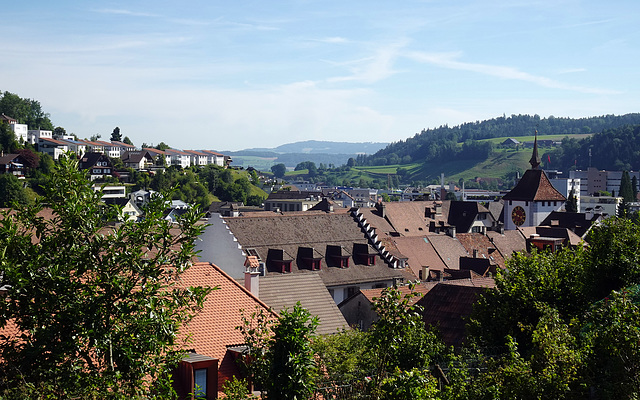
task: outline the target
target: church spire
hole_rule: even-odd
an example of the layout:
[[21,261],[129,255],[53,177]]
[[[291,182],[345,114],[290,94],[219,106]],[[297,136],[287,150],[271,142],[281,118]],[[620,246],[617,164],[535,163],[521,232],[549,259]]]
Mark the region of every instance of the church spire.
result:
[[529,162],[531,165],[531,169],[538,169],[541,163],[541,161],[538,153],[537,138],[537,131],[536,129],[535,134],[534,144],[532,156]]

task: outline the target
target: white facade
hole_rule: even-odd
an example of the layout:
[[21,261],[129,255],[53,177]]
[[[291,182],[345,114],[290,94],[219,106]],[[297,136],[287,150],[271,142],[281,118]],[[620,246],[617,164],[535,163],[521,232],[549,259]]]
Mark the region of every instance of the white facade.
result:
[[25,124],[19,124],[15,123],[17,124],[10,124],[10,126],[15,135],[18,142],[24,143],[28,141],[28,126]]
[[[566,202],[560,201],[527,201],[505,200],[504,205],[504,226],[505,230],[514,230],[518,227],[524,227],[539,226],[542,221],[553,211],[560,211]],[[519,215],[523,215],[524,219],[520,225],[516,225],[514,218],[517,222]],[[522,214],[518,211],[523,210]],[[515,210],[518,206],[519,208]]]
[[[590,168],[586,171],[582,170],[570,171],[569,174],[570,178],[577,178],[581,180],[581,196],[590,196],[601,191],[618,194],[620,189],[620,184],[622,175],[622,171],[613,171],[599,170],[595,168]],[[631,180],[635,176],[640,184],[640,172],[636,171],[631,171],[629,174]]]
[[577,202],[577,210],[580,210],[581,194],[581,179],[577,178],[558,178],[556,179],[550,179],[551,184],[561,193],[568,199],[569,199],[572,189]]
[[34,144],[34,145],[38,143],[40,138],[44,138],[53,139],[53,132],[48,130],[43,130],[37,129],[35,130],[28,130],[28,139],[29,143]]
[[622,197],[600,196],[582,196],[582,201],[580,207],[580,212],[583,213],[607,214],[609,216],[616,216],[618,212],[618,208],[622,201]]

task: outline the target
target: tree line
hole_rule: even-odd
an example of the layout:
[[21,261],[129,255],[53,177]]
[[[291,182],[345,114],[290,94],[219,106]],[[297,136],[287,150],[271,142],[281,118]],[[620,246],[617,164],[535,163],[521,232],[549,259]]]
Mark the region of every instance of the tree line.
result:
[[[357,158],[357,165],[391,165],[400,163],[425,162],[441,159],[456,157],[463,159],[484,159],[491,150],[486,144],[473,143],[480,140],[501,137],[526,136],[532,135],[535,130],[548,134],[572,135],[582,133],[596,133],[630,124],[640,124],[640,114],[634,113],[620,116],[610,115],[585,118],[559,118],[551,116],[547,118],[542,118],[537,115],[513,115],[509,117],[504,116],[484,121],[471,122],[452,127],[445,125],[435,128],[425,129],[410,138],[392,143],[385,148],[371,155],[362,155]],[[468,148],[467,152],[458,148],[460,144],[467,144]]]

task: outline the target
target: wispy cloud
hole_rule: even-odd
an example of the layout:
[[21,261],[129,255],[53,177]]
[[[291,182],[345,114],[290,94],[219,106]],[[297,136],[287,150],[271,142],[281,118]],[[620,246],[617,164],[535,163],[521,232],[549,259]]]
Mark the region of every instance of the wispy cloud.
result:
[[325,43],[333,43],[337,44],[342,43],[346,43],[349,41],[345,38],[341,37],[325,37],[327,38],[317,39],[313,40],[315,41]]
[[112,14],[132,16],[141,17],[151,17],[155,18],[160,17],[160,15],[151,13],[139,12],[123,9],[96,9],[95,12],[106,14]]
[[396,60],[399,56],[402,48],[406,45],[404,41],[382,47],[376,50],[373,56],[341,63],[350,70],[351,75],[328,78],[327,81],[333,83],[338,82],[357,81],[369,84],[374,83],[387,78],[395,74],[396,72],[393,67]]
[[539,76],[524,72],[512,67],[462,62],[457,60],[461,54],[459,53],[437,53],[411,52],[406,55],[416,61],[437,66],[443,68],[473,72],[503,79],[525,81],[544,87],[574,91],[583,93],[596,94],[619,94],[619,92],[605,89],[585,87],[581,86],[571,85],[545,77]]

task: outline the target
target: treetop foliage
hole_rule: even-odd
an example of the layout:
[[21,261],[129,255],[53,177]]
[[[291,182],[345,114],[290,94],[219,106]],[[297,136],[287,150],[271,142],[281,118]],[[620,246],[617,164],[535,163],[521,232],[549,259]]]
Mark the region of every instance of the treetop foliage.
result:
[[21,98],[17,95],[6,91],[0,94],[0,112],[12,118],[16,119],[18,123],[28,125],[28,129],[40,129],[53,131],[54,127],[50,119],[50,115],[44,112],[39,101],[26,98]]
[[[2,283],[8,286],[4,301],[0,302],[0,326],[15,325],[19,335],[0,344],[0,396],[12,397],[47,396],[54,398],[93,398],[98,394],[115,398],[134,398],[154,394],[161,397],[172,393],[168,375],[179,359],[181,345],[176,339],[179,328],[192,317],[210,289],[197,287],[181,288],[176,279],[189,266],[194,255],[194,241],[204,227],[196,224],[200,216],[192,210],[185,214],[177,229],[162,217],[168,197],[156,196],[145,210],[145,218],[139,222],[128,221],[119,207],[103,205],[100,192],[94,191],[84,172],[78,171],[77,161],[63,156],[54,171],[44,197],[34,206],[17,208],[14,212],[4,212],[0,221],[0,272]],[[40,216],[46,204],[51,218]],[[114,226],[113,221],[125,221]]]

